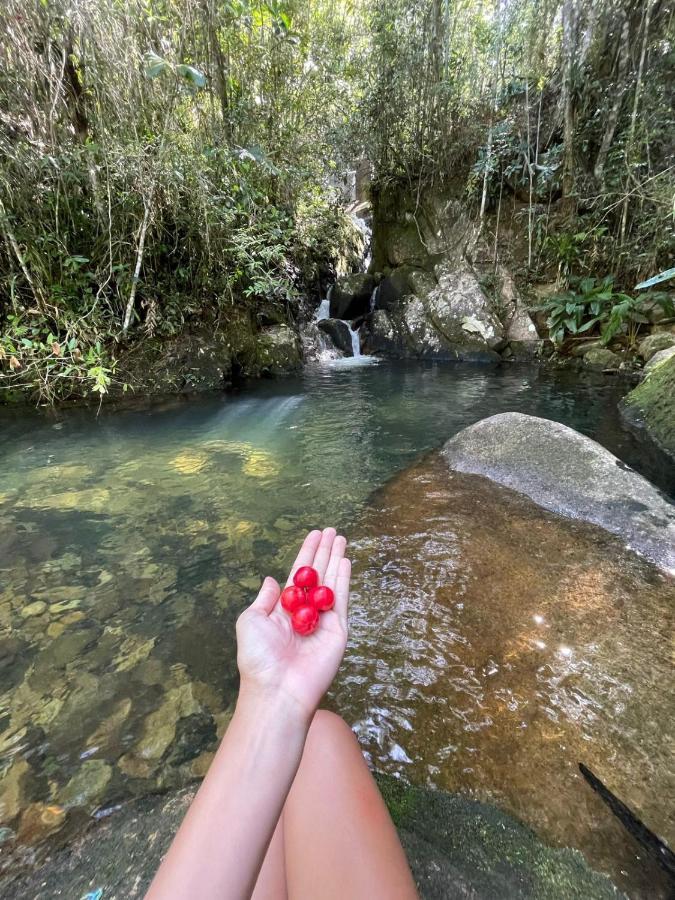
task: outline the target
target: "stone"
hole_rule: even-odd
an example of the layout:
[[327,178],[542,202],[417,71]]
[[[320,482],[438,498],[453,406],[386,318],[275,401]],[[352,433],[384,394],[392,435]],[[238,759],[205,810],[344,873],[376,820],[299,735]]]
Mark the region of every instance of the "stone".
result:
[[617,370],[621,364],[621,359],[617,354],[606,348],[598,347],[587,351],[583,357],[584,365],[590,368],[605,370]]
[[295,530],[298,526],[293,520],[289,518],[284,516],[280,516],[274,521],[273,526],[274,529],[285,532],[291,532]]
[[61,791],[59,797],[61,803],[66,809],[74,807],[82,807],[93,808],[100,802],[113,774],[113,769],[108,763],[100,759],[90,759],[83,762],[75,774]]
[[643,370],[645,374],[648,374],[660,365],[675,355],[675,343],[674,345],[665,349],[659,351],[654,354],[645,365]]
[[330,338],[335,347],[347,356],[353,356],[353,351],[351,333],[348,325],[344,320],[333,318],[318,321],[317,327]]
[[364,348],[366,352],[397,358],[429,358],[441,360],[483,362],[499,362],[500,358],[493,348],[503,344],[503,327],[492,311],[474,275],[467,269],[447,271],[440,267],[438,284],[424,297],[411,295],[403,299],[396,309],[375,311],[368,319],[365,330]]
[[641,357],[647,362],[658,352],[669,348],[675,346],[675,335],[665,331],[659,331],[651,334],[644,338],[638,345],[638,351]]
[[511,349],[512,357],[517,360],[531,360],[540,358],[544,355],[545,341],[540,339],[523,341],[515,340],[511,340],[507,349]]
[[17,837],[18,843],[30,845],[40,842],[60,830],[65,823],[67,816],[66,810],[58,805],[48,805],[39,802],[28,805],[21,816]]
[[105,748],[118,733],[128,717],[132,707],[132,702],[130,698],[123,698],[115,704],[110,714],[106,717],[89,737],[86,742],[86,748]]
[[134,749],[134,755],[140,759],[149,760],[159,760],[174,740],[178,723],[181,718],[195,714],[201,711],[201,705],[194,695],[193,685],[189,682],[168,691],[160,707],[146,717],[140,739]]
[[24,618],[30,618],[42,615],[47,611],[47,604],[43,601],[35,601],[23,607],[21,611],[21,616]]
[[158,766],[158,761],[151,761],[140,759],[133,754],[124,754],[117,762],[118,767],[122,773],[130,778],[141,779],[148,779],[152,777]]
[[54,639],[58,637],[65,631],[66,625],[61,622],[53,622],[48,625],[46,633],[49,638]]
[[[411,787],[400,779],[378,777],[378,785],[398,829],[422,900],[486,900],[490,898],[545,898],[549,900],[616,900],[620,895],[607,876],[593,872],[578,851],[549,847],[517,819],[490,805],[460,795]],[[162,795],[151,794],[124,805],[115,815],[101,820],[68,847],[56,850],[43,861],[4,884],[0,891],[3,900],[44,897],[47,884],[50,897],[80,897],[91,892],[92,885],[105,885],[105,898],[143,898],[196,793],[194,786]]]
[[376,285],[374,276],[364,273],[357,273],[338,279],[330,293],[330,317],[335,319],[352,320],[365,315],[370,311],[371,298]]
[[601,349],[605,349],[605,345],[601,339],[591,339],[589,340],[583,340],[575,342],[569,351],[571,356],[576,357],[583,357],[590,351]]
[[258,336],[256,344],[256,360],[259,374],[272,375],[282,375],[298,370],[302,364],[302,350],[298,334],[287,326],[281,325],[263,329]]
[[204,751],[192,761],[190,768],[191,775],[196,778],[204,778],[206,775],[215,756],[215,751]]
[[631,425],[645,429],[650,438],[664,451],[675,458],[675,353],[650,370],[644,380],[622,400],[620,407],[622,414]]
[[451,469],[486,477],[530,497],[535,503],[558,514],[591,522],[623,538],[631,549],[643,555],[662,568],[675,571],[675,509],[655,487],[594,441],[559,423],[519,413],[511,412],[492,416],[466,428],[446,443],[442,452]]
[[17,757],[5,773],[0,781],[0,823],[6,825],[16,818],[24,805],[26,788],[32,771],[28,761]]

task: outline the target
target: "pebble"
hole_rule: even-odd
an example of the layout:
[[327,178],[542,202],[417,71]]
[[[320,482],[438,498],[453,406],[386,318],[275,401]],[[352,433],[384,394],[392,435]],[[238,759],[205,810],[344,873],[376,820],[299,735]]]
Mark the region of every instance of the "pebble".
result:
[[21,616],[24,618],[30,618],[42,615],[47,609],[47,604],[43,601],[39,600],[24,606],[21,611]]

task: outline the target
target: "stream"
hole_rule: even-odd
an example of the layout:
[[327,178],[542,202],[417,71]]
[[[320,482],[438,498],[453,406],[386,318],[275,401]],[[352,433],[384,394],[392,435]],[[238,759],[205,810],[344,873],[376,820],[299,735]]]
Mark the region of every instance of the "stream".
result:
[[494,802],[521,818],[551,843],[579,847],[590,863],[635,898],[667,896],[659,875],[575,773],[577,762],[587,762],[656,832],[673,841],[666,800],[669,765],[665,730],[673,712],[667,642],[672,631],[673,583],[598,529],[551,516],[510,492],[469,476],[449,476],[431,451],[467,425],[498,412],[514,410],[559,420],[600,442],[671,495],[675,493],[674,467],[622,428],[616,407],[627,385],[602,376],[522,367],[488,369],[444,364],[315,365],[296,378],[252,384],[241,394],[131,408],[75,409],[52,412],[0,410],[0,837],[4,869],[33,865],[47,841],[65,841],[129,798],[182,785],[203,774],[230,715],[237,688],[233,623],[267,572],[281,578],[302,535],[310,528],[333,523],[354,541],[353,625],[346,660],[328,702],[352,723],[372,764],[385,771]]

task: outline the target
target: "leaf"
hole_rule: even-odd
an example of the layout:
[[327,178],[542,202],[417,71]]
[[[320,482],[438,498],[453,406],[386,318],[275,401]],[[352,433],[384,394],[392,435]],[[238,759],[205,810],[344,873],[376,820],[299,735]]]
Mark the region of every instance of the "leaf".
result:
[[146,54],[145,59],[145,76],[152,80],[171,68],[169,63],[152,51]]
[[206,76],[199,70],[192,66],[185,64],[181,64],[176,67],[177,74],[191,82],[196,87],[201,88],[205,86],[206,82]]
[[675,277],[675,268],[670,268],[636,285],[635,289],[638,290],[645,289]]

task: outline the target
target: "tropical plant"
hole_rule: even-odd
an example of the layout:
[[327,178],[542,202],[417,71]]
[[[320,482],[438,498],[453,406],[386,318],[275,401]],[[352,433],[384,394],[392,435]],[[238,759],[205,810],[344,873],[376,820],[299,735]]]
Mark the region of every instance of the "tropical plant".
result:
[[597,329],[603,343],[607,344],[621,333],[625,333],[629,344],[633,345],[640,327],[650,321],[645,313],[647,305],[656,303],[662,306],[667,315],[673,315],[673,302],[668,294],[654,292],[636,297],[614,290],[614,276],[610,275],[600,279],[594,277],[570,278],[570,288],[566,291],[553,295],[535,308],[546,314],[550,339],[560,346],[568,335],[579,336]]

